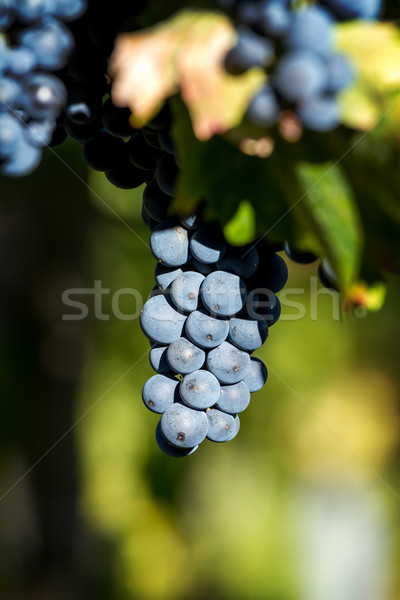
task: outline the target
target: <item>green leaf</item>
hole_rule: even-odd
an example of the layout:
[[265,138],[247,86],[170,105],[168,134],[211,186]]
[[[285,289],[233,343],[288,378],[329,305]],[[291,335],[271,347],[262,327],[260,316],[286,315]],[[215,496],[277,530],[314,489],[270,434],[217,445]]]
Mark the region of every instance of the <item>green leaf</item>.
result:
[[256,230],[255,221],[255,214],[254,207],[246,200],[242,200],[235,214],[229,222],[224,226],[224,234],[229,243],[233,245],[244,245],[250,242],[254,239]]
[[321,165],[304,164],[298,164],[298,175],[304,191],[304,196],[301,201],[302,207],[306,214],[309,223],[319,240],[327,258],[335,272],[342,290],[346,292],[359,275],[363,245],[363,240],[358,209],[353,197],[352,190],[339,167],[333,163],[328,163]]

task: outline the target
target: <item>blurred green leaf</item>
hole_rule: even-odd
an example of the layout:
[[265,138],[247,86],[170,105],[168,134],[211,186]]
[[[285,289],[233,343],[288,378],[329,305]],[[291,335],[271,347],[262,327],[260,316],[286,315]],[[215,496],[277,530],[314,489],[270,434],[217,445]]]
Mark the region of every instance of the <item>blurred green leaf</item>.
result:
[[298,173],[304,192],[304,197],[301,201],[307,214],[310,226],[314,229],[324,251],[338,278],[342,290],[346,291],[353,281],[357,279],[359,273],[363,243],[358,209],[353,197],[352,190],[338,166],[330,163],[319,165],[313,165],[304,163],[298,165]]
[[255,235],[255,212],[253,207],[247,200],[242,200],[234,216],[224,227],[224,234],[229,243],[233,245],[244,245],[254,239]]

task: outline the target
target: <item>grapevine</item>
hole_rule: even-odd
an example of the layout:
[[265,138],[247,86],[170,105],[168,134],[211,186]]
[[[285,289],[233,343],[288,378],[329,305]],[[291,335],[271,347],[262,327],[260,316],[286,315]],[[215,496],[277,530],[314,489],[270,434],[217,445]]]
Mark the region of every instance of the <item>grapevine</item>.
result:
[[[217,0],[202,12],[181,2],[177,15],[151,2],[126,3],[88,0],[7,0],[0,5],[0,172],[7,177],[23,177],[38,169],[44,148],[55,148],[69,138],[80,144],[84,160],[91,169],[102,172],[112,185],[127,190],[143,186],[142,218],[149,230],[151,251],[155,258],[155,285],[141,311],[140,324],[150,343],[149,361],[156,374],[144,383],[142,396],[145,406],[160,416],[155,435],[161,451],[174,457],[191,455],[205,438],[220,443],[232,440],[240,430],[240,415],[249,405],[251,396],[267,382],[267,366],[252,353],[262,347],[281,312],[278,294],[287,283],[288,269],[280,254],[284,249],[288,258],[303,265],[319,260],[318,271],[322,285],[342,293],[347,310],[362,302],[371,309],[371,290],[382,284],[386,273],[399,271],[398,259],[393,257],[398,237],[395,223],[390,222],[389,250],[366,228],[366,245],[361,230],[371,216],[359,197],[360,172],[375,181],[378,164],[365,164],[362,133],[371,130],[371,107],[379,94],[373,88],[366,115],[346,113],[346,100],[363,82],[361,61],[337,45],[337,37],[346,38],[347,27],[377,27],[372,32],[384,32],[384,42],[399,51],[390,29],[378,29],[385,10],[378,0],[329,0],[303,5],[287,0]],[[318,182],[332,176],[331,189],[338,185],[338,201],[312,196]],[[392,135],[393,121],[381,128],[387,144],[389,160],[398,160],[397,138]],[[386,187],[382,190],[378,221],[388,224]],[[250,223],[232,235],[243,205]],[[400,76],[390,80],[390,93],[400,93]],[[215,159],[215,175],[210,175],[204,165]],[[397,172],[387,186],[398,189]],[[202,70],[208,59],[210,82]],[[150,16],[159,9],[161,25]],[[297,205],[306,197],[304,213]],[[208,35],[211,49],[203,47]],[[368,92],[358,90],[362,101]],[[284,162],[288,175],[278,168]],[[193,61],[184,60],[190,50]],[[347,234],[347,246],[340,241]]]

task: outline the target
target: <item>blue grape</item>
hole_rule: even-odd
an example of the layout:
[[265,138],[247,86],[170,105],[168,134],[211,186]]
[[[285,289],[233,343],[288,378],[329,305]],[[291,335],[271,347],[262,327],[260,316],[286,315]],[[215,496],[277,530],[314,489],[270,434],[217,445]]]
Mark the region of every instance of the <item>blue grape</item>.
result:
[[199,304],[199,293],[200,287],[205,278],[203,275],[194,271],[188,271],[183,273],[174,279],[171,285],[171,299],[177,307],[179,309],[186,312],[191,312],[197,309]]
[[326,57],[326,65],[328,76],[328,82],[326,91],[333,93],[336,93],[349,86],[354,81],[354,71],[348,59],[343,55],[337,54],[333,54]]
[[229,321],[214,318],[202,311],[194,311],[188,315],[185,325],[185,331],[188,337],[197,345],[205,349],[210,349],[219,346],[227,337],[229,330]]
[[308,50],[293,50],[282,57],[278,62],[274,75],[274,82],[275,86],[280,93],[286,100],[295,102],[303,98],[313,96],[323,91],[327,84],[327,74],[322,58],[315,53]]
[[98,134],[86,142],[83,147],[83,155],[88,165],[93,169],[99,171],[107,171],[116,167],[117,167],[124,158],[126,149],[123,140],[111,135],[104,131],[99,131]]
[[21,124],[13,115],[7,112],[8,113],[0,113],[0,157],[10,157],[15,151],[21,141],[22,141],[23,131]]
[[225,68],[232,74],[240,74],[253,67],[258,67],[265,68],[270,65],[274,57],[274,44],[269,40],[260,36],[248,29],[241,27],[238,31],[238,36],[236,44],[228,53],[225,59]]
[[285,39],[287,46],[293,48],[310,50],[314,52],[318,52],[323,53],[328,51],[332,45],[333,29],[333,21],[329,14],[324,9],[317,6],[309,6],[295,14],[289,30]]
[[35,21],[42,17],[50,14],[55,7],[56,1],[54,0],[15,0],[14,2],[17,14],[21,21],[27,23]]
[[321,132],[330,131],[338,126],[340,118],[339,106],[335,98],[329,97],[316,97],[303,100],[299,105],[296,112],[306,127],[311,130]]
[[73,37],[69,30],[60,22],[53,19],[49,19],[37,25],[22,31],[20,35],[20,43],[30,49],[36,57],[38,66],[50,70],[59,70],[67,64],[68,57],[73,47],[74,42]]
[[247,295],[246,287],[242,280],[236,275],[219,270],[212,273],[205,278],[200,289],[201,298],[205,307],[213,314],[223,317],[229,317],[239,312],[245,304]]
[[363,19],[374,19],[378,17],[381,11],[382,5],[382,0],[324,0],[324,2],[327,6],[334,14],[338,18],[342,20]]
[[253,320],[241,318],[232,318],[230,321],[229,335],[228,337],[230,342],[240,349],[247,352],[251,352],[262,346],[266,340],[268,335],[268,326],[265,320]]
[[254,289],[259,288],[276,293],[280,291],[286,284],[288,277],[288,270],[285,261],[277,254],[269,251],[265,244],[259,254],[261,258],[259,266],[256,272],[248,282],[249,289]]
[[248,387],[242,380],[241,382],[231,385],[221,387],[220,397],[214,407],[222,411],[230,414],[234,414],[242,412],[247,408],[250,402],[250,392]]
[[[131,111],[127,108],[120,108],[115,106],[109,98],[104,104],[101,119],[101,123],[105,130],[112,135],[123,138],[132,136],[134,132],[129,122]],[[147,166],[143,167],[140,165],[134,165],[143,168],[147,168]],[[129,149],[129,142],[128,144],[128,151]],[[153,164],[150,166],[155,167]]]
[[189,243],[187,231],[179,225],[174,224],[172,221],[166,221],[155,228],[150,237],[150,246],[153,253],[158,260],[167,266],[174,267],[180,266],[186,263],[189,257]]
[[247,278],[252,276],[255,272],[259,263],[259,257],[257,249],[249,244],[241,247],[230,247],[228,251],[217,263],[217,268],[222,271],[227,271],[236,275],[242,278]]
[[8,53],[7,69],[6,70],[16,77],[20,77],[25,75],[32,71],[35,67],[37,63],[36,57],[33,51],[25,46],[20,46],[10,49]]
[[143,195],[143,205],[146,211],[151,218],[161,223],[166,219],[171,202],[171,198],[162,192],[155,181],[151,181],[145,188]]
[[25,130],[25,137],[29,144],[34,146],[41,147],[48,146],[51,142],[56,125],[55,120],[40,120],[38,121],[30,121]]
[[205,412],[192,409],[181,403],[175,403],[164,412],[161,418],[161,432],[169,443],[179,448],[192,448],[202,442],[206,437],[208,430],[208,419]]
[[216,409],[209,409],[206,413],[209,425],[207,434],[207,438],[212,441],[220,443],[230,441],[236,436],[239,431],[240,425],[240,421],[238,416],[229,414]]
[[170,285],[178,276],[182,275],[184,271],[179,267],[168,267],[161,263],[157,263],[155,270],[155,278],[156,282],[160,289],[166,290]]
[[142,392],[142,398],[144,403],[152,412],[159,413],[163,413],[166,409],[174,404],[179,398],[179,381],[178,379],[161,374],[156,374],[145,382]]
[[29,174],[39,165],[42,153],[40,149],[27,143],[25,140],[20,140],[14,152],[1,166],[1,172],[5,175],[13,177],[21,177]]
[[205,359],[205,352],[186,339],[182,337],[170,344],[166,352],[166,357],[169,367],[175,372],[184,375],[200,369],[204,363]]
[[151,367],[158,373],[164,375],[172,375],[173,373],[167,361],[166,355],[166,351],[169,347],[165,345],[156,344],[152,346],[149,355],[149,359]]
[[172,156],[167,154],[163,154],[157,164],[155,172],[155,178],[160,189],[166,194],[173,197],[174,190],[178,169],[175,160]]
[[198,229],[199,226],[201,221],[200,215],[195,213],[196,214],[188,215],[182,215],[179,217],[181,223],[183,227],[190,230],[194,230]]
[[265,128],[275,124],[279,118],[280,108],[276,96],[273,90],[270,86],[265,86],[253,97],[247,110],[247,117],[251,123],[259,127]]
[[318,274],[321,284],[325,287],[332,290],[336,291],[340,291],[340,287],[339,284],[338,279],[333,269],[327,259],[323,258],[318,268]]
[[186,375],[185,376],[180,385],[180,396],[184,403],[190,407],[198,410],[208,408],[214,405],[220,398],[220,385],[217,379],[213,374],[206,370],[198,370]]
[[141,326],[145,334],[154,341],[161,344],[169,344],[177,340],[181,337],[186,317],[175,310],[168,299],[162,294],[151,297],[145,304],[142,310],[140,320]]
[[265,321],[268,325],[269,328],[279,320],[281,313],[281,305],[277,296],[269,290],[257,289],[253,291],[253,306],[248,307],[248,314],[252,319],[260,321]]
[[251,357],[250,367],[246,376],[243,381],[248,387],[250,392],[254,392],[259,391],[263,387],[267,380],[268,374],[267,369],[264,363],[259,359],[255,357]]
[[87,0],[54,0],[53,14],[60,18],[64,20],[73,20],[83,15],[87,8]]
[[309,264],[317,260],[317,256],[312,253],[308,251],[303,251],[295,248],[286,241],[284,245],[285,252],[292,261],[301,264]]
[[209,371],[216,376],[219,381],[224,384],[232,384],[237,383],[246,377],[250,368],[250,356],[227,342],[223,342],[221,345],[209,352],[206,363]]
[[281,0],[267,0],[261,5],[258,23],[258,27],[267,35],[279,37],[288,31],[293,18],[287,4]]
[[205,275],[207,275],[214,271],[216,267],[215,266],[214,264],[209,264],[203,263],[199,261],[192,257],[191,260],[192,265],[195,270]]
[[159,421],[157,425],[155,435],[157,444],[159,448],[162,452],[168,456],[176,458],[177,457],[184,457],[192,454],[198,449],[198,445],[192,448],[178,448],[169,443],[164,436],[161,429],[161,421]]
[[163,151],[173,155],[176,153],[176,149],[175,144],[172,138],[168,128],[160,131],[158,135],[159,143]]
[[66,104],[67,96],[65,87],[61,80],[55,76],[48,74],[34,74],[28,77],[25,84],[25,89],[27,97],[27,105],[30,116],[36,119],[43,119],[56,118]]
[[137,168],[131,163],[127,157],[119,162],[118,166],[105,172],[105,174],[110,183],[118,188],[125,189],[133,189],[143,184],[147,179],[149,172]]
[[199,261],[206,264],[215,263],[223,256],[227,249],[227,245],[219,225],[208,225],[197,230],[190,239],[190,249],[194,258]]
[[0,29],[5,30],[9,28],[12,24],[14,20],[15,16],[15,0],[2,0],[0,4]]
[[23,96],[21,84],[14,79],[5,76],[0,79],[0,112],[6,110],[10,110],[16,108],[21,101]]

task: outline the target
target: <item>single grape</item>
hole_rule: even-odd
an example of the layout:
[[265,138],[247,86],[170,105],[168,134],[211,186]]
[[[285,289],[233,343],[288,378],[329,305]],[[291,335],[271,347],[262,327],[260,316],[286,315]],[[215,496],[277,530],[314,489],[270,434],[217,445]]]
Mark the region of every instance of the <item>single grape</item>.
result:
[[269,35],[275,37],[280,37],[288,31],[293,18],[291,11],[289,10],[288,3],[282,2],[282,0],[268,0],[263,2],[260,8],[257,26],[265,35]]
[[13,177],[21,177],[29,174],[36,169],[40,162],[42,153],[41,149],[28,143],[24,140],[20,140],[13,154],[4,162],[0,165],[0,171],[5,175]]
[[155,178],[161,190],[166,194],[173,197],[174,192],[174,188],[178,170],[175,160],[172,156],[167,154],[163,154],[157,164],[155,172]]
[[158,158],[161,154],[146,142],[141,132],[137,132],[132,136],[127,145],[128,154],[131,161],[136,167],[154,171],[156,167]]
[[199,261],[206,264],[215,263],[223,256],[227,249],[227,244],[225,240],[221,229],[219,225],[215,224],[211,225],[208,225],[197,230],[193,235],[190,242],[190,249],[194,258]]
[[205,412],[192,409],[181,403],[175,403],[164,412],[161,418],[161,432],[169,443],[179,448],[192,448],[202,442],[206,437],[208,430],[208,419]]
[[268,335],[268,326],[265,320],[251,320],[247,318],[231,318],[230,323],[229,334],[228,338],[230,342],[240,349],[247,352],[251,352],[262,346],[266,340]]
[[205,352],[186,339],[182,337],[181,338],[171,343],[166,352],[166,358],[169,366],[175,373],[184,374],[190,373],[199,369],[203,366],[205,359]]
[[191,259],[191,263],[193,267],[196,271],[198,271],[204,275],[207,275],[216,270],[216,268],[215,264],[209,264],[203,263],[199,261],[192,257]]
[[330,131],[338,126],[340,118],[340,110],[336,98],[325,96],[306,99],[300,102],[296,112],[304,125],[309,129],[313,131],[323,132]]
[[220,385],[217,379],[213,374],[206,370],[198,370],[184,376],[179,389],[181,398],[185,404],[192,408],[200,410],[208,408],[214,405],[220,398]]
[[167,266],[174,267],[180,266],[187,262],[189,257],[189,243],[187,231],[180,226],[175,224],[171,221],[166,221],[157,226],[150,236],[150,246],[153,253],[158,260]]
[[145,303],[141,313],[140,321],[144,334],[156,342],[162,344],[169,344],[177,340],[181,337],[186,317],[175,310],[170,301],[163,293],[152,297]]
[[153,179],[145,188],[143,194],[143,204],[149,216],[156,221],[161,222],[165,221],[172,199],[161,191],[157,183]]
[[123,161],[126,155],[126,148],[124,142],[120,139],[113,136],[104,131],[100,131],[99,133],[84,144],[83,149],[83,155],[88,165],[93,169],[99,171],[107,171],[116,167]]
[[105,173],[108,180],[116,187],[124,189],[132,189],[138,187],[147,181],[150,175],[150,171],[146,171],[136,168],[126,157],[115,167],[109,170]]
[[173,373],[167,361],[166,355],[167,345],[155,344],[151,349],[149,355],[149,359],[151,367],[158,373],[164,375],[172,375]]
[[286,45],[291,48],[306,49],[314,52],[325,53],[329,50],[332,45],[333,31],[333,21],[330,15],[324,9],[317,6],[306,6],[303,10],[299,10],[295,15],[285,39]]
[[53,133],[55,129],[56,125],[55,120],[40,120],[36,121],[31,121],[26,125],[24,130],[25,136],[26,141],[30,144],[34,146],[41,147],[48,146],[51,142],[53,138]]
[[263,387],[267,380],[268,374],[267,369],[264,363],[259,359],[255,357],[251,357],[250,367],[246,376],[243,381],[248,387],[250,392],[254,392],[259,391]]
[[336,93],[349,86],[354,81],[354,71],[347,57],[340,54],[331,54],[325,58],[328,77],[327,92]]
[[23,129],[20,122],[10,113],[6,112],[4,113],[0,113],[0,157],[6,158],[14,154],[23,137]]
[[157,263],[155,270],[155,279],[157,284],[162,290],[166,290],[175,279],[179,276],[183,274],[182,268],[178,267],[168,267],[161,263]]
[[269,251],[267,246],[264,243],[260,248],[259,257],[260,255],[260,263],[258,268],[254,275],[247,281],[248,289],[254,289],[259,288],[276,293],[280,291],[286,284],[288,277],[288,271],[286,263],[278,254]]
[[192,448],[178,448],[169,443],[164,436],[161,429],[161,421],[159,421],[157,425],[155,435],[157,444],[159,448],[162,452],[168,456],[176,458],[177,457],[184,457],[192,454],[198,449],[198,445]]
[[259,36],[251,30],[246,28],[239,28],[238,33],[238,37],[235,45],[228,53],[225,59],[225,67],[229,73],[236,75],[240,74],[253,67],[265,68],[269,66],[274,58],[274,44],[267,38]]
[[317,256],[312,253],[307,251],[303,251],[295,248],[286,241],[285,244],[285,251],[288,257],[294,262],[301,264],[309,264],[317,260]]
[[134,132],[133,128],[129,125],[129,119],[131,115],[131,111],[127,108],[120,108],[115,106],[109,98],[103,105],[103,113],[101,119],[102,125],[106,131],[112,135],[123,138],[132,136]]
[[209,425],[207,434],[207,438],[212,441],[220,443],[230,441],[236,436],[239,431],[240,425],[240,421],[238,416],[229,414],[216,409],[209,409],[206,413]]
[[249,244],[241,247],[230,247],[226,254],[217,262],[217,268],[222,271],[227,271],[236,275],[244,279],[252,276],[255,272],[259,263],[259,257],[258,252],[254,245]]
[[201,298],[205,307],[213,314],[223,317],[229,317],[239,312],[245,304],[247,295],[246,287],[242,280],[236,275],[219,270],[212,273],[206,277],[201,286],[200,291]]
[[232,384],[237,383],[246,377],[250,368],[250,356],[227,342],[223,342],[221,345],[209,352],[206,363],[209,371],[216,376],[219,381],[224,384]]
[[64,85],[60,79],[53,75],[36,73],[31,75],[26,79],[25,86],[27,109],[31,117],[35,119],[43,119],[56,118],[64,107],[67,100],[67,93]]
[[185,324],[185,331],[188,337],[197,345],[205,349],[210,349],[219,346],[227,337],[229,330],[229,321],[214,318],[202,311],[194,311],[189,314]]
[[156,413],[163,413],[168,407],[173,405],[179,398],[179,393],[178,389],[179,383],[178,379],[161,374],[156,374],[145,382],[142,392],[142,399],[147,408]]
[[308,98],[320,93],[326,88],[328,82],[328,78],[322,57],[315,53],[308,50],[293,50],[282,57],[277,64],[274,75],[274,82],[275,86],[279,92],[286,100],[295,102],[303,98]]
[[221,387],[220,397],[215,405],[216,408],[222,411],[230,414],[234,414],[242,412],[247,408],[250,402],[250,392],[248,386],[242,381],[235,384]]
[[42,68],[54,71],[60,69],[66,65],[70,53],[73,48],[74,42],[71,32],[59,21],[48,17],[46,20],[21,32],[19,38],[20,44],[30,49],[36,57],[37,65]]
[[247,110],[247,117],[251,123],[259,127],[265,128],[274,125],[277,121],[279,116],[280,110],[277,98],[273,90],[270,86],[265,86],[253,97]]
[[268,324],[268,328],[275,324],[279,320],[281,313],[281,305],[277,296],[269,290],[264,290],[261,288],[256,288],[252,293],[247,304],[248,315],[253,319],[259,321],[264,321]]
[[205,278],[204,275],[194,271],[187,271],[174,279],[171,285],[171,299],[177,307],[179,309],[186,312],[191,312],[197,310],[199,303],[199,293],[200,287]]

